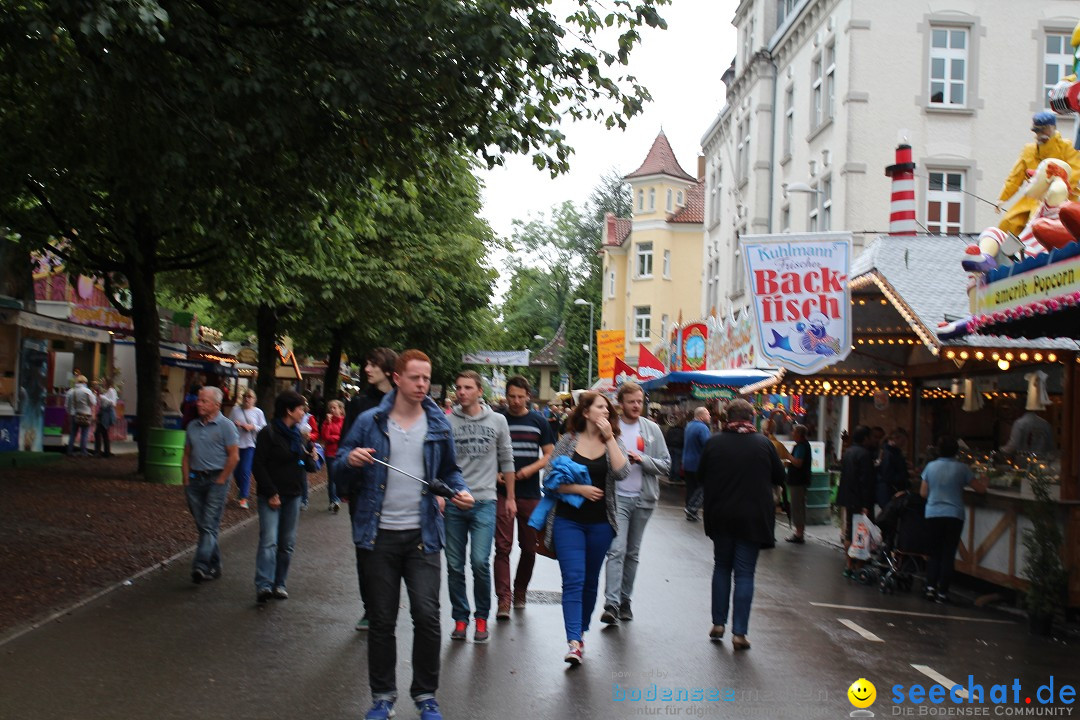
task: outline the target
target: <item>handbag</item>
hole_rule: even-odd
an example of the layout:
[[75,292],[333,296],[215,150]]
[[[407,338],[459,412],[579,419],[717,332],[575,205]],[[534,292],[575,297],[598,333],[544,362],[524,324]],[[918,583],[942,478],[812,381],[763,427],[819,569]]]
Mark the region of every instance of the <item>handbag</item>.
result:
[[553,543],[549,545],[548,540],[552,533],[555,514],[554,506],[549,513],[543,529],[537,532],[537,536],[535,549],[535,553],[553,559],[557,559],[557,555]]
[[89,427],[91,424],[93,419],[91,415],[86,413],[75,413],[74,424],[79,427]]

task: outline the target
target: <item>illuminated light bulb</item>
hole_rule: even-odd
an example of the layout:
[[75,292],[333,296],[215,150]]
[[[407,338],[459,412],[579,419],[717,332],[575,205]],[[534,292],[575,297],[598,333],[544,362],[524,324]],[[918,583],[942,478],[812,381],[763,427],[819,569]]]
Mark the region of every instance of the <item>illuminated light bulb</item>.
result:
[[974,354],[977,360],[981,360],[984,358],[984,354],[982,351],[978,351]]
[[1057,358],[1055,354],[1051,353],[1047,355],[1047,360],[1050,362],[1056,362]]
[[1033,359],[1037,362],[1041,362],[1043,358],[1041,353],[1035,353],[1033,357]]
[[1009,361],[1013,361],[1014,357],[1013,353],[1009,352],[1008,351],[1005,355],[1005,359]]
[[826,381],[822,383],[822,388],[827,392],[831,390],[832,388],[832,384],[828,381]]
[[1023,353],[1020,353],[1019,358],[1021,361],[1027,361],[1029,355],[1025,352],[1021,352]]
[[967,351],[961,351],[960,356],[960,358],[964,360],[968,359],[969,356]]
[[995,352],[992,354],[992,358],[995,362],[996,361],[1000,359],[1000,357],[999,353]]
[[1005,371],[1009,369],[1010,365],[1009,361],[1005,359],[998,359],[997,364],[1000,370]]

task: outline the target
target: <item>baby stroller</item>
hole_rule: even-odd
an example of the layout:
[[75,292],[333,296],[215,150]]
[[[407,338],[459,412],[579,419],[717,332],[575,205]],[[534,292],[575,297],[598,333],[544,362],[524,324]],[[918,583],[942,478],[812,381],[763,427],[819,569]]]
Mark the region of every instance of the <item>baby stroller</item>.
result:
[[892,594],[897,589],[906,592],[912,590],[915,576],[924,572],[928,552],[926,526],[924,514],[926,501],[916,492],[907,491],[894,497],[889,503],[878,519],[878,524],[882,531],[883,545],[874,566],[879,588],[882,593]]

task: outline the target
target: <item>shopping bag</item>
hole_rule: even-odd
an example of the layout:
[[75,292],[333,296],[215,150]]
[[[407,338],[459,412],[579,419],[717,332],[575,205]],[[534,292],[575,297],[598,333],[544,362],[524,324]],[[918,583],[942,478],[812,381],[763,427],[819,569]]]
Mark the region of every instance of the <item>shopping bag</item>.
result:
[[849,557],[858,560],[869,560],[873,551],[880,543],[881,539],[880,529],[869,520],[865,514],[857,513],[852,516],[852,539],[848,551]]

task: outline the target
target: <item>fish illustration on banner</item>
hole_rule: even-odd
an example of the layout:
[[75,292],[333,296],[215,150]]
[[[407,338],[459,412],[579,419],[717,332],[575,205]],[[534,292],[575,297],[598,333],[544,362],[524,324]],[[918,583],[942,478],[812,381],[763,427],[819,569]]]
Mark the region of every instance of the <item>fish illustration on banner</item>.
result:
[[800,235],[743,235],[741,242],[753,299],[753,317],[759,340],[759,348],[765,360],[800,374],[810,374],[846,358],[851,348],[851,325],[849,276],[851,237],[849,233],[811,233]]

